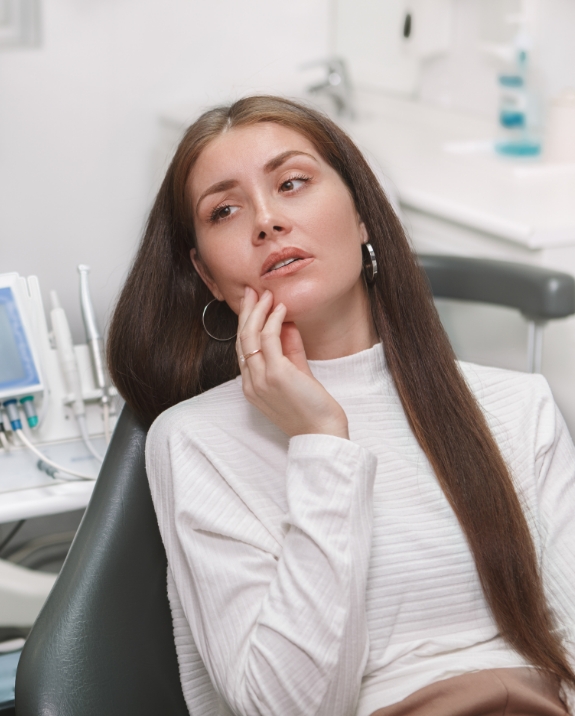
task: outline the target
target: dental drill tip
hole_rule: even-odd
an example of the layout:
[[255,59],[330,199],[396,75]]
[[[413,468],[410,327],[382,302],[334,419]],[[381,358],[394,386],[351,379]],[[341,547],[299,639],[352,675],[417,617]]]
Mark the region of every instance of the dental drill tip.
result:
[[80,274],[85,273],[89,273],[91,269],[89,265],[81,264],[79,265],[78,265],[77,269]]
[[56,290],[51,290],[50,293],[50,299],[52,307],[52,309],[56,309],[61,308],[61,305]]

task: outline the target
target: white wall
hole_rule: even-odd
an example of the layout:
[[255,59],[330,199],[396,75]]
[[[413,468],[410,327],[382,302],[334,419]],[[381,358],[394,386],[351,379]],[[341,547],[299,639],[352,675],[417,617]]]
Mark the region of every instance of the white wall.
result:
[[92,265],[91,286],[103,328],[138,242],[156,183],[154,150],[158,140],[157,114],[166,106],[191,99],[208,104],[256,90],[292,91],[306,82],[297,69],[300,63],[325,56],[327,49],[328,0],[214,0],[42,0],[43,45],[38,49],[5,51],[0,56],[0,273],[38,274],[46,302],[49,289],[56,288],[67,311],[76,342],[84,339],[77,297],[77,263]]
[[[452,108],[493,117],[495,121],[498,98],[497,77],[503,65],[486,57],[478,48],[484,34],[490,35],[489,28],[484,28],[485,17],[483,5],[487,0],[453,0],[454,16],[451,50],[448,54],[428,61],[423,65],[420,82],[419,95],[422,100]],[[575,26],[575,0],[539,0],[538,19],[534,50],[534,61],[545,102],[568,86],[575,87],[575,44],[572,39]],[[504,0],[491,0],[497,2],[503,6]]]
[[572,36],[575,31],[575,2],[571,0],[540,0],[541,6],[540,19],[541,23],[540,42],[540,66],[545,89],[548,96],[554,96],[567,86],[575,87],[575,43]]
[[[76,341],[83,339],[77,297],[76,265],[81,262],[92,265],[92,286],[103,326],[140,236],[158,179],[155,149],[159,141],[158,114],[167,107],[191,100],[206,105],[258,89],[292,92],[310,80],[297,66],[327,53],[329,0],[214,0],[41,0],[43,39],[41,48],[0,52],[0,270],[38,275],[46,297],[50,288],[57,288],[71,321]],[[481,0],[454,0],[455,21],[451,53],[424,65],[419,93],[423,100],[494,116],[497,99],[495,79],[497,69],[478,53]],[[568,84],[575,85],[575,45],[569,38],[575,23],[575,0],[541,0],[540,65],[547,93],[552,95]]]

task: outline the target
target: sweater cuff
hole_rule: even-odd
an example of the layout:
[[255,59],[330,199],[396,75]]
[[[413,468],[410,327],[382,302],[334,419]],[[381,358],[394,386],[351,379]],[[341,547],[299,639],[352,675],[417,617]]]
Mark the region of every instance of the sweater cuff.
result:
[[373,453],[348,439],[326,434],[303,434],[290,438],[288,452],[288,459],[315,458],[323,457],[327,460],[340,459],[357,466],[362,465],[367,468],[375,468],[377,464],[377,458]]
[[291,438],[288,451],[287,488],[289,495],[293,488],[304,483],[314,492],[319,493],[325,491],[343,494],[358,491],[366,497],[372,493],[377,465],[377,458],[372,452],[349,440],[331,435],[319,434],[306,434]]

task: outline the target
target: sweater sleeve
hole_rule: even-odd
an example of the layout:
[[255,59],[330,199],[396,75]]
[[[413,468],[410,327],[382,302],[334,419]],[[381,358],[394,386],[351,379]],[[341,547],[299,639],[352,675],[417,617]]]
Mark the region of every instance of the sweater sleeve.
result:
[[[565,423],[555,403],[547,385],[546,396],[543,400],[539,415],[536,466],[539,516],[539,528],[542,546],[541,563],[542,575],[549,604],[554,616],[555,624],[564,644],[572,669],[575,669],[575,448]],[[575,691],[571,688],[564,687],[564,695],[572,713],[575,713]]]
[[365,593],[371,542],[373,485],[377,462],[374,454],[349,441],[326,435],[301,435],[290,440],[286,476],[287,512],[283,526],[284,541],[278,545],[204,454],[182,436],[154,434],[147,447],[147,464],[158,520],[173,577],[193,637],[211,680],[235,714],[249,716],[288,714],[344,716],[355,711],[369,647],[365,603]]

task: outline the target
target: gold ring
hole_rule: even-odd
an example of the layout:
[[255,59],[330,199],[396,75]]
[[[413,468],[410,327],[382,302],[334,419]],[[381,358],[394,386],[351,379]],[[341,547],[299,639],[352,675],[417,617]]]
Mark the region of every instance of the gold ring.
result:
[[240,363],[245,364],[248,359],[258,353],[262,352],[262,350],[261,349],[257,349],[253,351],[246,354],[244,354],[240,355]]

